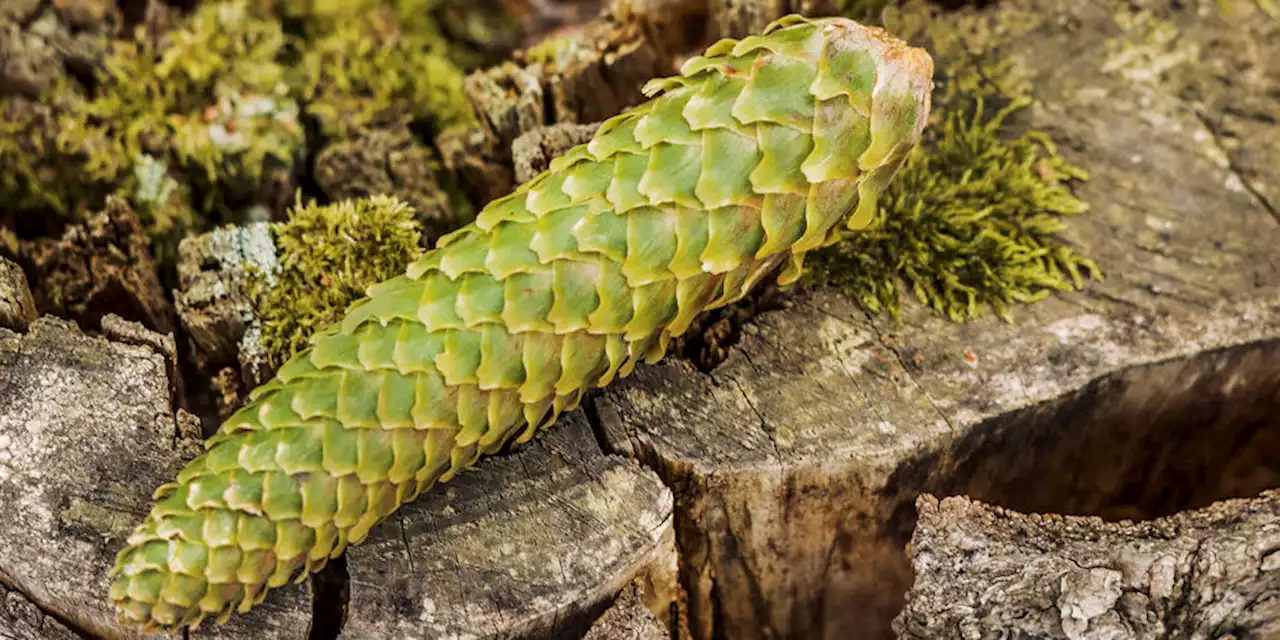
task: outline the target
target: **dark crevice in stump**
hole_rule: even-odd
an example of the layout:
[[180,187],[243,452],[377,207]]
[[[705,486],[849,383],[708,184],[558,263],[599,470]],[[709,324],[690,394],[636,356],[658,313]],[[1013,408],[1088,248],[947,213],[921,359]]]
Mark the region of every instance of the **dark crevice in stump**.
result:
[[350,591],[349,578],[346,556],[344,555],[330,561],[326,567],[312,577],[313,604],[311,626],[308,635],[308,640],[337,640],[345,622]]
[[1224,499],[1249,497],[1280,485],[1280,367],[1280,341],[1264,341],[1137,368],[1098,379],[1066,397],[1000,417],[972,429],[945,453],[936,453],[899,468],[887,486],[897,488],[897,508],[888,529],[893,538],[885,543],[893,549],[904,549],[915,527],[916,509],[910,498],[923,491],[941,496],[960,495],[1021,512],[1097,516],[1107,520],[1147,520],[1199,508]]
[[974,499],[1020,511],[1099,516],[1107,520],[1155,518],[1202,507],[1223,499],[1248,497],[1280,485],[1280,373],[1280,341],[1267,341],[1149,366],[1099,380],[1067,398],[1004,417],[971,431],[953,446],[945,478],[932,483],[943,493],[962,493]]

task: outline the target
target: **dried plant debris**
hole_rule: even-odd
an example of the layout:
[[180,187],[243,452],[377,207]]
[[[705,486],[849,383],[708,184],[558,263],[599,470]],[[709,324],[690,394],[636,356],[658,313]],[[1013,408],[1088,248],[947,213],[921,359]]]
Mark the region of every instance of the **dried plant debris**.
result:
[[258,271],[250,277],[257,317],[262,323],[261,343],[274,363],[278,365],[306,346],[315,331],[341,319],[347,307],[365,294],[369,286],[402,273],[413,259],[422,251],[421,236],[413,208],[395,198],[380,195],[365,199],[344,201],[326,206],[299,203],[285,222],[272,225],[273,234],[279,253],[279,269],[274,275]]

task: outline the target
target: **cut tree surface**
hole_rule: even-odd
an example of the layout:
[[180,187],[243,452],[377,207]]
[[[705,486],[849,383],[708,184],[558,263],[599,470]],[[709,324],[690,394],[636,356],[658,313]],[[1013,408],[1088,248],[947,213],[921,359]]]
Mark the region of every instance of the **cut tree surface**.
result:
[[[675,523],[691,630],[694,638],[845,638],[887,633],[912,578],[905,548],[914,520],[913,500],[922,492],[963,493],[1021,510],[1147,518],[1280,486],[1280,423],[1274,403],[1280,388],[1274,373],[1280,329],[1280,233],[1267,185],[1280,184],[1280,106],[1273,98],[1280,85],[1279,22],[1242,11],[1229,23],[1211,1],[1008,0],[974,11],[985,33],[1039,100],[1017,125],[1046,129],[1067,157],[1093,174],[1078,190],[1094,211],[1070,221],[1065,237],[1100,264],[1109,277],[1085,290],[1016,310],[1016,326],[990,317],[961,326],[909,304],[901,326],[863,311],[838,292],[826,290],[794,295],[788,309],[758,316],[724,363],[706,376],[679,360],[644,368],[601,395],[595,406],[611,449],[635,455],[660,473],[676,495]],[[1251,135],[1223,138],[1224,125]]]
[[[63,626],[98,639],[143,637],[119,624],[107,604],[108,572],[132,527],[146,515],[155,488],[170,480],[199,447],[196,440],[180,438],[164,355],[152,348],[86,336],[72,323],[47,317],[35,321],[26,335],[0,329],[0,504],[5,505],[5,517],[0,520],[0,579],[6,604],[0,607],[0,637],[35,638],[56,637]],[[280,590],[263,608],[218,628],[204,627],[191,638],[248,637],[272,639],[306,638],[311,612],[309,587],[305,584]]]
[[670,640],[671,636],[660,619],[651,612],[644,604],[642,586],[638,582],[624,590],[609,609],[592,625],[582,640]]
[[919,520],[911,545],[915,581],[905,610],[893,625],[900,638],[938,638],[958,633],[966,637],[1108,638],[1220,637],[1224,636],[1271,638],[1280,633],[1280,492],[1269,491],[1256,498],[1218,502],[1204,509],[1139,523],[1109,523],[1097,518],[1026,515],[956,497],[941,500],[927,494],[918,500]]
[[374,530],[364,543],[347,551],[351,590],[343,638],[550,638],[585,629],[624,587],[640,576],[651,586],[650,606],[665,610],[674,599],[675,560],[671,494],[652,472],[625,458],[604,455],[580,411],[566,415],[555,427],[511,455],[489,458],[477,468],[436,487]]

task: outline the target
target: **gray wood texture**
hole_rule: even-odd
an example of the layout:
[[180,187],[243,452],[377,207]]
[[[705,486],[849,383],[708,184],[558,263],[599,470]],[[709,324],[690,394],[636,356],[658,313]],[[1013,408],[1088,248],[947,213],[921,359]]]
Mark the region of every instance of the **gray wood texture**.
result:
[[900,638],[979,637],[1027,637],[1079,640],[1090,638],[1168,638],[1275,637],[1280,634],[1280,520],[1280,493],[1269,491],[1256,498],[1218,502],[1206,508],[1150,521],[1109,523],[1097,518],[1021,514],[958,497],[941,500],[927,494],[917,501],[920,518],[911,544],[916,579],[905,610],[893,623]]
[[[108,572],[132,527],[147,514],[153,489],[170,480],[198,450],[198,440],[180,437],[164,354],[151,347],[126,344],[83,334],[73,323],[44,316],[32,324],[26,335],[0,329],[0,503],[5,510],[0,522],[0,582],[6,590],[7,613],[0,615],[0,637],[30,638],[53,637],[61,626],[92,637],[113,639],[145,637],[119,624],[107,604]],[[216,629],[209,625],[190,635],[194,638],[251,637],[269,639],[305,639],[311,612],[308,584],[283,589],[260,609]]]
[[643,588],[638,582],[623,590],[614,603],[589,629],[583,640],[670,640],[671,636],[662,621],[647,608],[643,601]]

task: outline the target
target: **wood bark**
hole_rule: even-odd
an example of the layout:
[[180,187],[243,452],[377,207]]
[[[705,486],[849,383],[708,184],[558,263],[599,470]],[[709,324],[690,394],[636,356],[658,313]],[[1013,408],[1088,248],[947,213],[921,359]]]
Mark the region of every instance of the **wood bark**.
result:
[[24,259],[30,263],[36,305],[41,312],[72,318],[87,328],[97,328],[103,316],[111,312],[144,325],[163,334],[174,329],[173,307],[165,296],[151,252],[148,238],[140,220],[124,200],[109,196],[102,211],[93,214],[82,224],[70,225],[59,240],[45,239],[26,247]]
[[249,269],[271,275],[277,268],[276,249],[267,223],[255,223],[242,227],[229,226],[185,239],[179,246],[179,288],[174,294],[178,314],[190,344],[189,351],[197,369],[209,374],[231,366],[245,386],[252,388],[264,382],[274,373],[258,340],[260,325],[254,313],[248,285]]
[[910,304],[900,325],[868,314],[835,290],[794,293],[787,309],[758,316],[724,363],[706,375],[679,360],[644,369],[601,395],[594,406],[613,451],[634,455],[659,472],[676,494],[676,531],[693,638],[838,638],[887,636],[912,578],[905,549],[914,521],[913,501],[921,492],[962,493],[1019,510],[1148,518],[1280,485],[1276,361],[1280,327],[1280,231],[1266,185],[1280,184],[1280,128],[1280,106],[1265,97],[1280,89],[1280,45],[1280,25],[1257,14],[1227,22],[1210,2],[1010,0],[975,10],[981,26],[961,37],[988,37],[1038,99],[1019,124],[1046,130],[1068,158],[1093,174],[1077,191],[1094,212],[1069,220],[1064,237],[1100,263],[1108,279],[1016,311],[1016,325],[990,317],[960,326]]
[[0,256],[0,327],[18,331],[25,331],[38,315],[33,298],[22,270],[18,265]]
[[334,201],[381,195],[393,196],[413,207],[424,232],[431,242],[460,225],[449,203],[447,194],[440,188],[433,174],[433,151],[413,137],[406,122],[361,132],[353,137],[331,143],[317,156],[314,171],[317,185]]
[[[677,56],[708,45],[706,29],[696,28],[705,23],[708,4],[675,0],[649,0],[637,2],[615,1],[595,19],[562,32],[542,45],[542,52],[520,51],[512,61],[470,74],[465,81],[464,89],[480,124],[475,127],[443,131],[435,140],[445,167],[454,173],[476,208],[510,192],[530,170],[521,154],[533,149],[514,150],[512,144],[520,137],[548,126],[599,122],[643,101],[642,86],[650,79],[675,73]],[[562,126],[554,136],[580,130]]]
[[549,168],[550,161],[576,145],[588,142],[594,135],[599,126],[599,122],[587,124],[563,123],[534,129],[523,133],[512,142],[512,155],[516,181],[523,184]]
[[1027,515],[956,497],[940,500],[928,494],[918,499],[919,520],[910,546],[916,581],[894,626],[900,638],[975,637],[1029,637],[1080,640],[1087,638],[1167,638],[1272,637],[1280,632],[1280,492],[1269,491],[1256,498],[1217,502],[1207,508],[1149,521],[1109,523],[1097,518]]

